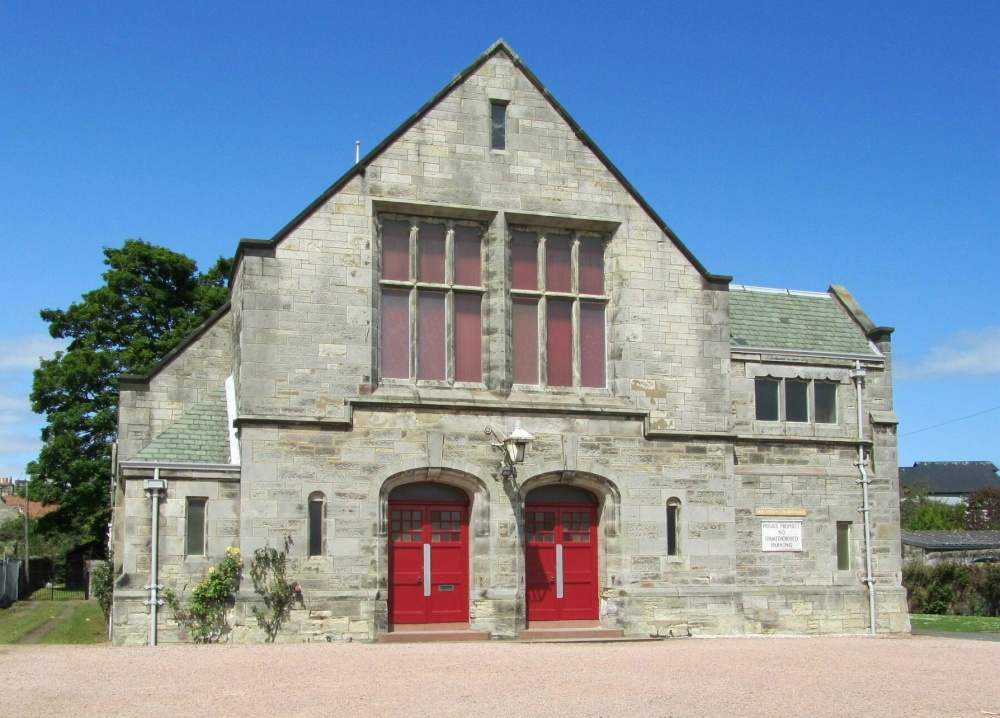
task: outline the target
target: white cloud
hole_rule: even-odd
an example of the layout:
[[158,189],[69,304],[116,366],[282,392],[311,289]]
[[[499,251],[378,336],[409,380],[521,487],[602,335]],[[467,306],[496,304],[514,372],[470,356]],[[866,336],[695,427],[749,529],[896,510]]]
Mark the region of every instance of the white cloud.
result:
[[1000,327],[989,327],[981,330],[961,332],[945,338],[941,344],[933,347],[923,359],[913,362],[897,360],[895,370],[896,378],[900,380],[917,380],[950,377],[993,377],[1000,376]]
[[68,343],[64,340],[54,339],[44,333],[17,337],[0,339],[0,371],[32,370],[38,367],[40,357],[50,358],[57,351],[65,349]]

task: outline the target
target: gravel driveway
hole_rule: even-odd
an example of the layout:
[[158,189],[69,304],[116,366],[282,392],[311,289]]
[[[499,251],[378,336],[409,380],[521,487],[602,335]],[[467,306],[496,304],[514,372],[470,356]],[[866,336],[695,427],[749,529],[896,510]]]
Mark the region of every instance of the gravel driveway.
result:
[[340,718],[379,716],[426,718],[441,716],[543,717],[632,716],[794,716],[800,718],[827,716],[1000,716],[1000,643],[919,637],[908,638],[821,637],[795,638],[678,639],[659,642],[584,644],[518,644],[509,642],[383,645],[333,644],[179,646],[149,648],[8,646],[0,649],[3,694],[0,716],[333,716]]

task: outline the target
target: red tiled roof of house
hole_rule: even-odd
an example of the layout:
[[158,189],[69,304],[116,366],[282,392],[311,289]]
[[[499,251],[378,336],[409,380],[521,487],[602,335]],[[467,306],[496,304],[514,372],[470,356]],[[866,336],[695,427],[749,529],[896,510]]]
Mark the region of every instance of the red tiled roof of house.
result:
[[[58,504],[44,505],[40,502],[34,501],[28,501],[29,518],[39,518],[55,511],[61,507]],[[25,503],[23,497],[2,497],[2,501],[9,506],[14,507],[23,512]]]

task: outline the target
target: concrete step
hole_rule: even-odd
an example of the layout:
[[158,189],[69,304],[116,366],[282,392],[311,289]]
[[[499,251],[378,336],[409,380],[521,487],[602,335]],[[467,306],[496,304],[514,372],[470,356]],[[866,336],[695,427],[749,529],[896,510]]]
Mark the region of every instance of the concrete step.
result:
[[377,643],[410,643],[445,642],[489,641],[492,634],[488,631],[473,631],[465,628],[464,630],[412,630],[396,631],[379,635],[377,639]]
[[615,629],[596,626],[584,627],[549,626],[535,626],[518,632],[518,641],[551,642],[594,641],[608,641],[625,640],[623,629]]

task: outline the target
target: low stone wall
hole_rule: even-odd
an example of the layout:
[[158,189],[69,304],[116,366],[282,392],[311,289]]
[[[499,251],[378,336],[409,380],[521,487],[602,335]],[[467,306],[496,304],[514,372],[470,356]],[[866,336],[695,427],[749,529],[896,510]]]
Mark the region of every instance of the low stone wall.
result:
[[1000,548],[972,550],[930,550],[904,544],[902,548],[903,561],[915,561],[920,563],[935,564],[949,562],[968,563],[977,558],[988,557],[1000,557]]

